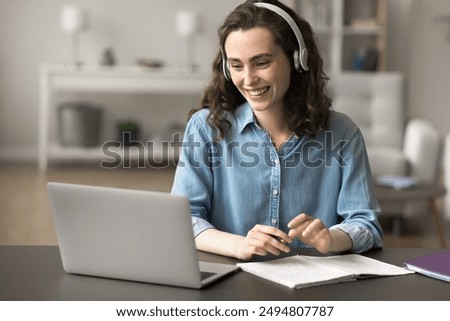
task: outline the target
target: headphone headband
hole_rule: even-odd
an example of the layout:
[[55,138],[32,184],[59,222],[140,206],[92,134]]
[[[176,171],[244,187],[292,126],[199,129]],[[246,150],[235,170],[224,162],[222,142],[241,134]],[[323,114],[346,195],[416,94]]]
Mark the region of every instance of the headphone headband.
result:
[[260,3],[254,3],[255,6],[262,8],[264,8],[276,13],[284,19],[288,23],[292,30],[297,40],[299,48],[298,52],[294,52],[294,62],[296,66],[297,71],[301,72],[301,69],[308,71],[309,69],[307,62],[307,51],[306,46],[304,42],[302,34],[298,26],[291,16],[285,11],[279,7],[275,5],[267,3],[263,3],[259,2]]
[[[259,3],[254,3],[255,6],[269,10],[277,14],[281,17],[288,23],[296,38],[298,43],[299,49],[294,51],[294,57],[293,57],[295,69],[299,72],[303,70],[308,71],[309,69],[307,62],[308,58],[308,52],[305,45],[302,34],[298,26],[291,16],[285,11],[279,7],[275,5],[267,3],[257,2]],[[224,75],[227,80],[231,80],[231,76],[229,70],[226,59],[226,56],[223,48],[221,48],[222,55],[222,59],[223,71]]]

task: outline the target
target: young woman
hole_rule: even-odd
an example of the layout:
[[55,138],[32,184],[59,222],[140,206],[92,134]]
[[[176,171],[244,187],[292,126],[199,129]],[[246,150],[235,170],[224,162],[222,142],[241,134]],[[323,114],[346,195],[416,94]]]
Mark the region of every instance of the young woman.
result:
[[176,172],[172,193],[185,195],[190,201],[194,234],[198,249],[245,260],[257,255],[288,253],[292,247],[313,247],[323,253],[348,251],[360,253],[374,247],[382,247],[382,231],[377,218],[378,205],[374,195],[372,179],[362,135],[353,122],[344,115],[330,110],[331,102],[325,90],[327,80],[311,26],[290,9],[277,1],[247,1],[231,12],[219,30],[220,49],[214,62],[212,79],[205,91],[200,106],[192,111],[185,131],[184,142]]

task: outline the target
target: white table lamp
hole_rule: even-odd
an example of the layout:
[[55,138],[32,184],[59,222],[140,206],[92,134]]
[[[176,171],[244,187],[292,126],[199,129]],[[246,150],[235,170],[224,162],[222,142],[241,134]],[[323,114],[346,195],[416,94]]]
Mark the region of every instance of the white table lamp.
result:
[[190,72],[194,72],[197,68],[195,61],[195,36],[200,32],[199,16],[196,12],[189,10],[179,10],[176,14],[175,24],[175,28],[178,35],[186,40],[186,54],[185,69]]
[[62,8],[61,13],[61,28],[63,32],[72,35],[72,45],[71,52],[72,56],[69,65],[77,68],[81,66],[81,63],[79,59],[79,37],[85,26],[85,22],[83,10],[75,6],[67,5]]

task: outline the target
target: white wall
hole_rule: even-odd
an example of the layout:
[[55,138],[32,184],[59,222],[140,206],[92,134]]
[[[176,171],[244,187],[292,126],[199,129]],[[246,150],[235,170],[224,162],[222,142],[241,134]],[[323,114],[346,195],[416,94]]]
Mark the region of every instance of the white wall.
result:
[[[197,63],[209,68],[216,49],[217,29],[227,14],[242,0],[173,0],[167,1],[145,0],[16,0],[0,0],[0,160],[22,160],[35,162],[37,158],[38,106],[38,65],[45,63],[65,63],[70,57],[70,38],[60,30],[59,20],[61,7],[68,3],[76,4],[86,9],[89,17],[89,30],[81,36],[81,60],[88,64],[95,64],[100,61],[101,53],[106,46],[112,46],[119,64],[127,65],[134,64],[137,58],[151,58],[162,59],[169,65],[177,66],[183,63],[184,42],[176,35],[174,20],[177,9],[194,9],[202,15],[204,31],[198,38]],[[149,99],[145,97],[136,97],[139,105]]]
[[[388,69],[402,71],[405,76],[405,109],[407,118],[419,117],[432,121],[443,139],[450,130],[448,119],[450,119],[450,0],[435,0],[431,1],[419,0],[396,0],[389,1],[388,32]],[[437,18],[447,16],[448,23],[437,22]]]
[[[64,63],[70,55],[70,39],[60,31],[59,16],[61,7],[68,2],[64,0],[0,0],[0,160],[23,160],[35,162],[37,157],[38,107],[38,66],[43,63]],[[90,28],[81,38],[81,57],[84,62],[94,64],[99,61],[102,50],[107,46],[112,46],[120,64],[133,64],[138,57],[163,59],[170,65],[179,65],[182,61],[183,43],[176,35],[173,21],[176,10],[180,8],[192,8],[203,14],[205,31],[198,39],[198,62],[208,68],[216,48],[216,38],[217,28],[227,13],[244,0],[173,0],[167,1],[145,0],[72,0],[74,4],[79,4],[89,12]],[[448,105],[450,101],[450,25],[434,23],[436,16],[450,15],[450,0],[396,0],[389,1],[388,34],[388,69],[403,71],[406,77],[405,92],[407,117],[423,117],[434,121],[442,136],[449,132],[450,109]],[[147,103],[148,97],[135,97],[137,105]],[[185,103],[181,101],[173,101],[175,105]],[[126,97],[112,100],[122,102]],[[112,103],[107,98],[103,103]]]
[[[414,0],[411,10],[409,42],[409,54],[404,58],[407,62],[408,91],[408,116],[430,119],[437,127],[442,136],[450,132],[450,17],[450,0],[435,0],[431,1],[419,0]],[[447,16],[448,23],[437,23],[437,17]]]

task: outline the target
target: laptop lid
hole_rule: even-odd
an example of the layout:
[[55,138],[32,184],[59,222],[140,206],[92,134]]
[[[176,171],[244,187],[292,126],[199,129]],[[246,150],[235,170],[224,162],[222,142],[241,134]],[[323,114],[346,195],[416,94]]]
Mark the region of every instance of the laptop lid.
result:
[[[234,265],[198,262],[197,252],[194,241],[188,200],[184,197],[166,193],[62,183],[49,182],[47,186],[50,204],[52,210],[64,271],[72,273],[194,288],[199,288],[239,268]],[[210,277],[202,281],[200,266],[209,270]]]

